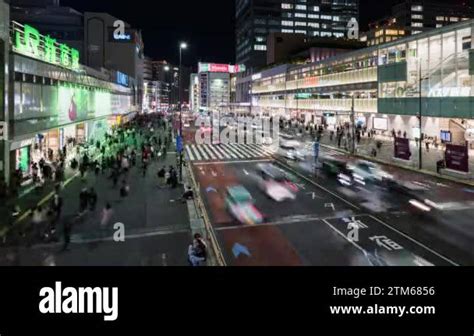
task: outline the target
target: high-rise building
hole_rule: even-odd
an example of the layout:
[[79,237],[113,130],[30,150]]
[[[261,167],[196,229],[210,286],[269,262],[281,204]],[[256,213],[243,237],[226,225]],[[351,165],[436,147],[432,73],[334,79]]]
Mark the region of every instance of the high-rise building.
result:
[[473,16],[472,8],[464,1],[451,1],[449,4],[445,3],[445,4],[432,1],[420,0],[406,0],[392,7],[392,17],[395,18],[395,24],[406,29],[409,35],[418,33],[445,26],[450,24],[459,22],[463,20],[467,20]]
[[257,68],[266,65],[267,35],[278,32],[284,33],[303,34],[307,36],[312,36],[336,38],[343,38],[347,36],[348,23],[353,18],[358,20],[359,14],[359,7],[358,0],[236,0],[236,58],[237,64],[244,64],[249,68]]
[[448,4],[427,0],[405,0],[393,6],[391,16],[375,21],[369,24],[369,30],[361,36],[368,45],[376,45],[390,42],[405,36],[416,34],[474,18],[474,12],[472,7],[465,1],[453,1]]

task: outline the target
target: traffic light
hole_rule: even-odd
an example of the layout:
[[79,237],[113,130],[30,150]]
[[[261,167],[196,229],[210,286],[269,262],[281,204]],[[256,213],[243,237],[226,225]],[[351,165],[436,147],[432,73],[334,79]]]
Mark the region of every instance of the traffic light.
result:
[[0,122],[0,140],[7,140],[8,138],[8,123],[6,122]]

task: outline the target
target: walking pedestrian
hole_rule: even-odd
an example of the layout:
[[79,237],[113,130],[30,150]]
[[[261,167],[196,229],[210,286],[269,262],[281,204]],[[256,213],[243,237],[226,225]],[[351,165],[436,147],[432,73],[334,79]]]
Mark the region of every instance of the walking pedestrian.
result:
[[54,213],[56,222],[58,221],[61,215],[62,211],[63,201],[59,194],[56,192],[52,199],[51,204],[51,209]]
[[89,192],[88,193],[88,202],[90,211],[95,211],[97,203],[98,197],[96,192],[94,188],[90,188]]
[[86,210],[88,202],[88,192],[86,188],[83,188],[80,193],[79,196],[79,213],[80,215],[84,213]]
[[120,190],[120,196],[123,198],[127,197],[129,193],[130,189],[128,184],[127,184],[126,180],[123,180],[122,182],[122,186]]
[[159,187],[164,187],[165,183],[166,185],[166,181],[165,177],[166,173],[165,167],[162,167],[158,172],[157,174],[158,178],[158,183]]
[[109,202],[108,204],[108,201],[102,211],[101,219],[100,224],[100,229],[102,233],[102,236],[104,236],[104,232],[105,233],[113,215],[113,210]]
[[68,220],[64,222],[63,230],[63,234],[64,242],[61,252],[69,251],[69,247],[71,240],[72,225],[73,226],[72,220]]

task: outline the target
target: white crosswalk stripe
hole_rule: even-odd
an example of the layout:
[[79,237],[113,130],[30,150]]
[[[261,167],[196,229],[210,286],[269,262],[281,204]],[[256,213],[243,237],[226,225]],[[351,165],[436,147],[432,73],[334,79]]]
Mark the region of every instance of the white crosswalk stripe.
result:
[[225,146],[216,146],[216,150],[222,151],[221,152],[224,156],[226,158],[238,159],[238,157],[234,154],[226,149]]
[[[200,154],[197,150],[195,145],[191,145],[192,153],[193,151],[196,155],[198,161],[201,161],[202,159],[201,155]],[[189,149],[189,146],[188,147]]]
[[224,155],[223,157],[220,152],[217,151],[218,146],[209,146],[208,149],[214,154],[218,157],[218,159],[222,160],[224,159]]
[[263,151],[262,146],[255,144],[246,144],[248,145],[243,145],[248,149],[255,152],[261,156],[265,156],[269,155],[267,154]]
[[202,145],[195,147],[198,152],[199,152],[201,157],[202,157],[203,160],[208,160],[210,159],[206,152],[204,150]]
[[244,148],[243,145],[234,144],[230,144],[230,146],[243,155],[247,159],[249,159],[255,156],[256,155],[253,155]]
[[203,149],[209,156],[212,160],[217,160],[217,156],[216,156],[211,152],[210,147],[210,146],[206,144],[202,146],[201,145],[201,149]]
[[189,145],[185,147],[190,161],[216,161],[239,160],[247,160],[267,158],[274,154],[274,150],[259,144],[227,144],[213,145],[204,144],[200,145]]
[[236,150],[231,144],[225,146],[227,150],[233,153],[240,159],[246,159],[246,158],[243,154]]
[[190,160],[191,161],[195,161],[195,158],[191,149],[191,147],[187,146],[186,149],[186,151]]

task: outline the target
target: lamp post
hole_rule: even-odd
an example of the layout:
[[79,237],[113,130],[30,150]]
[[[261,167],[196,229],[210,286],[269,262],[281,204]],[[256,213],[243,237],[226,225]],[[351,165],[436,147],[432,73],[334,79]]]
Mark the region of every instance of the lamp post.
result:
[[[168,113],[171,107],[171,82],[169,79],[169,74],[168,74],[164,77],[165,79],[165,81],[164,81],[167,86],[166,92],[168,100],[168,109],[167,113]],[[170,69],[170,66],[166,65],[165,65],[163,69],[165,72],[169,73]]]
[[421,58],[418,59],[419,67],[419,88],[418,86],[419,92],[419,110],[418,114],[419,126],[419,131],[420,135],[419,142],[419,170],[422,170],[423,166],[423,145],[424,135],[422,131],[422,116],[423,118],[422,109],[422,85],[424,80],[429,79],[429,76],[422,77],[422,67]]
[[[179,109],[180,117],[179,124],[180,122],[179,135],[182,142],[183,138],[182,134],[183,130],[182,107],[182,96],[181,92],[182,74],[182,51],[187,48],[187,43],[183,42],[181,42],[179,46],[179,73],[178,80],[179,102]],[[183,156],[181,152],[179,154],[180,158],[179,163],[180,167],[179,168],[179,178],[181,182],[183,180],[182,179]]]

